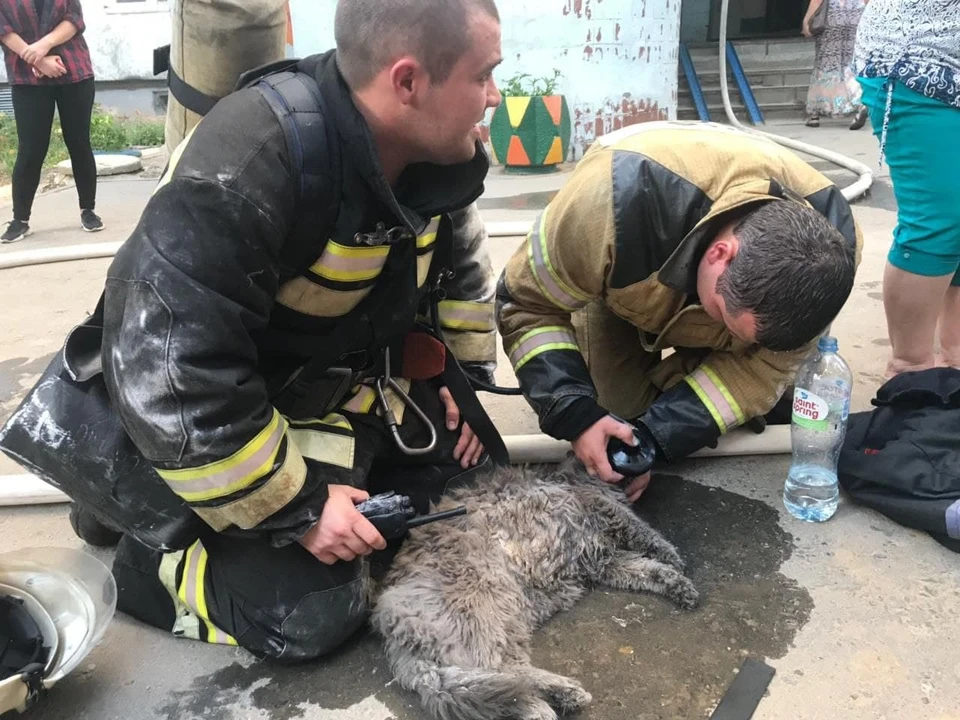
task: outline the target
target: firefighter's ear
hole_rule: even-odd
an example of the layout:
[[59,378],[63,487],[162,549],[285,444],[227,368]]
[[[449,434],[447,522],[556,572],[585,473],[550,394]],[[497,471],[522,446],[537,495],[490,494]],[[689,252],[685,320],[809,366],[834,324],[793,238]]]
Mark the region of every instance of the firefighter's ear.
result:
[[739,242],[732,232],[724,231],[709,246],[704,256],[704,260],[710,265],[720,265],[724,268],[728,265],[736,255],[739,248]]
[[418,95],[422,92],[424,86],[429,83],[429,77],[421,64],[414,57],[406,56],[397,60],[389,69],[390,84],[393,91],[401,103],[405,105],[414,104]]

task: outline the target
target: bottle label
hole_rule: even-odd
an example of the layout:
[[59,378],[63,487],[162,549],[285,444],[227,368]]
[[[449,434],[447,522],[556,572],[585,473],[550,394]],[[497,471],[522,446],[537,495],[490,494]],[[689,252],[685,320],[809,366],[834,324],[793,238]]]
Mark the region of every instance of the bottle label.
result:
[[827,402],[822,398],[802,388],[796,387],[794,394],[792,416],[793,422],[800,426],[808,429],[825,431],[830,429],[829,418],[829,407]]

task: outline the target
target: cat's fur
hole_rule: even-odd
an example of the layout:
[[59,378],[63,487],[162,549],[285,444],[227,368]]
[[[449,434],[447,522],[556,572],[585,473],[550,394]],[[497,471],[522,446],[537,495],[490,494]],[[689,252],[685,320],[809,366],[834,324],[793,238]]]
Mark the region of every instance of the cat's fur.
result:
[[551,720],[589,704],[591,697],[577,681],[533,667],[528,654],[532,633],[555,613],[569,608],[593,586],[664,595],[682,608],[694,608],[699,594],[683,571],[684,565],[675,548],[631,510],[621,489],[591,479],[577,461],[569,461],[556,468],[497,468],[477,479],[475,486],[455,491],[436,509],[467,505],[468,515],[414,529],[398,554],[379,591],[372,617],[373,627],[382,635],[391,669],[401,686],[417,693],[430,716],[442,720]]

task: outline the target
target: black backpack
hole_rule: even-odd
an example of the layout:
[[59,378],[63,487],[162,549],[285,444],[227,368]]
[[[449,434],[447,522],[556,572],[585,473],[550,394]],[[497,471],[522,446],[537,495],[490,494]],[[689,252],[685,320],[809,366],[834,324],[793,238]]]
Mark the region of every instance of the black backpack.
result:
[[898,375],[881,387],[872,403],[876,409],[851,415],[838,466],[839,483],[854,501],[877,510],[902,525],[927,532],[939,542],[954,551],[960,552],[960,369],[939,368]]

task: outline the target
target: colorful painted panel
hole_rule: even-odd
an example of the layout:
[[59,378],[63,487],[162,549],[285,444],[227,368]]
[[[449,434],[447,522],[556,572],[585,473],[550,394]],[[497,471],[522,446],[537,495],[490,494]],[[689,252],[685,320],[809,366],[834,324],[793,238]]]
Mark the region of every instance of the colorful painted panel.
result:
[[529,169],[552,168],[566,159],[571,135],[571,123],[569,110],[564,97],[558,95],[542,97],[506,97],[492,117],[490,130],[491,144],[496,159],[508,167]]

